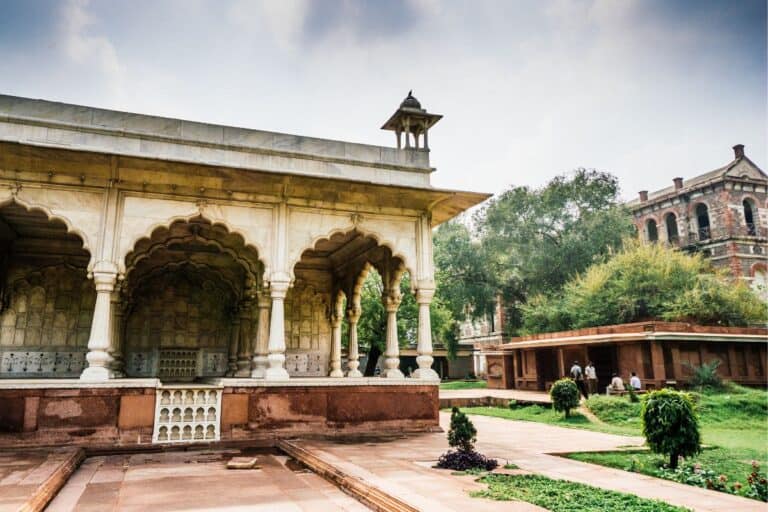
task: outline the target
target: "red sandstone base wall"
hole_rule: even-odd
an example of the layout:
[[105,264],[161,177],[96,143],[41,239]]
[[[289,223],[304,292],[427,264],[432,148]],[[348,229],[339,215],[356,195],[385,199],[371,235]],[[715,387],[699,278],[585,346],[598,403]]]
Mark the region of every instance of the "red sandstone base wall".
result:
[[[223,388],[221,413],[221,441],[260,441],[295,435],[338,435],[427,431],[439,428],[439,399],[437,386],[399,385],[395,386],[376,386]],[[87,445],[93,447],[140,445],[151,444],[154,422],[155,388],[77,388],[73,389],[58,389],[0,390],[0,447],[43,445]]]

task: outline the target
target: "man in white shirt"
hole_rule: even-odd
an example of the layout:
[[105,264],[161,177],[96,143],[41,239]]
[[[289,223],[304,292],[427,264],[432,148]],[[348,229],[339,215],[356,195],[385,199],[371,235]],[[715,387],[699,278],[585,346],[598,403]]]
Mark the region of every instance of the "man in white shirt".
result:
[[597,382],[596,370],[592,362],[590,360],[584,370],[585,375],[587,383],[587,388],[590,394],[597,393],[598,381]]
[[630,383],[630,387],[635,390],[640,390],[641,388],[641,382],[639,378],[634,371],[631,374]]
[[589,396],[589,392],[587,391],[584,379],[584,375],[582,369],[578,363],[579,362],[575,360],[570,370],[570,376],[575,382],[579,390],[586,400]]

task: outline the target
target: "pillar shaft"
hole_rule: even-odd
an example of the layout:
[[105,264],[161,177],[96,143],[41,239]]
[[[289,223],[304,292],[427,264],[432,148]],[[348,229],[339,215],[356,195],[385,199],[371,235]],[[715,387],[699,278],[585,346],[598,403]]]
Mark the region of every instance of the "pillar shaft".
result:
[[251,335],[252,313],[253,305],[249,300],[240,307],[240,328],[236,366],[236,371],[235,376],[240,377],[250,377],[251,373],[251,350],[252,346]]
[[397,328],[397,319],[396,315],[401,299],[399,290],[396,289],[392,290],[386,290],[382,298],[387,316],[386,333],[385,368],[381,375],[387,378],[401,379],[405,377],[399,369],[399,348]]
[[264,378],[268,365],[268,349],[270,313],[271,298],[268,293],[260,292],[258,299],[258,322],[256,334],[254,338],[254,344],[253,369],[250,375],[254,378]]
[[440,379],[439,375],[432,369],[433,359],[432,352],[433,354],[430,312],[430,306],[435,290],[426,288],[417,290],[416,299],[418,306],[417,356],[416,360],[418,367],[413,374],[414,378],[431,380]]
[[285,380],[289,378],[288,373],[285,368],[285,354],[286,348],[285,339],[284,316],[284,300],[290,283],[286,281],[272,281],[270,288],[270,294],[272,302],[268,347],[268,366],[265,376],[266,380]]
[[332,316],[331,321],[332,333],[330,363],[330,371],[329,376],[335,378],[340,378],[344,376],[341,366],[341,332],[342,316],[337,310]]
[[110,367],[111,357],[108,352],[111,346],[112,328],[113,321],[111,295],[115,286],[117,275],[116,266],[110,262],[102,261],[96,264],[93,273],[96,291],[96,299],[86,358],[88,362],[88,367],[84,369],[80,377],[82,380],[99,381],[107,380],[113,377],[113,373]]
[[357,325],[362,311],[358,308],[349,308],[347,312],[349,331],[348,360],[348,368],[347,377],[352,378],[358,378],[364,376],[359,370],[359,351]]
[[230,340],[228,347],[228,363],[227,376],[235,376],[237,369],[237,354],[239,343],[241,323],[240,322],[239,311],[235,316],[232,322],[232,326]]

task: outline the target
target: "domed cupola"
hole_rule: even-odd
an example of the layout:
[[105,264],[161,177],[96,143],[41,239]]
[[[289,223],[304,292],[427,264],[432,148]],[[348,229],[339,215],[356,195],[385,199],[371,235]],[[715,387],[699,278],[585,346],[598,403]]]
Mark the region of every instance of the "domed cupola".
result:
[[[399,108],[381,128],[385,130],[391,130],[396,133],[398,149],[403,149],[429,150],[428,141],[428,130],[438,121],[442,118],[442,115],[428,113],[421,105],[421,103],[413,95],[411,90],[401,103]],[[403,147],[402,134],[405,134],[405,143]]]

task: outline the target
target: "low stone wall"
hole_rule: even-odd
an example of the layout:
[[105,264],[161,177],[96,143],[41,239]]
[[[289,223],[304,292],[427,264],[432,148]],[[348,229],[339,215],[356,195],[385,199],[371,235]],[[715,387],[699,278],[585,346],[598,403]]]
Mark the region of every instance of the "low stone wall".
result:
[[[224,387],[221,408],[221,442],[236,441],[263,441],[298,435],[328,436],[373,433],[401,433],[405,431],[429,431],[439,428],[439,408],[438,385],[417,385],[301,386],[293,383],[287,386],[249,387]],[[0,447],[13,447],[51,445],[86,445],[90,448],[152,444],[157,387],[90,387],[86,385],[61,389],[40,387],[28,389],[0,389]]]

